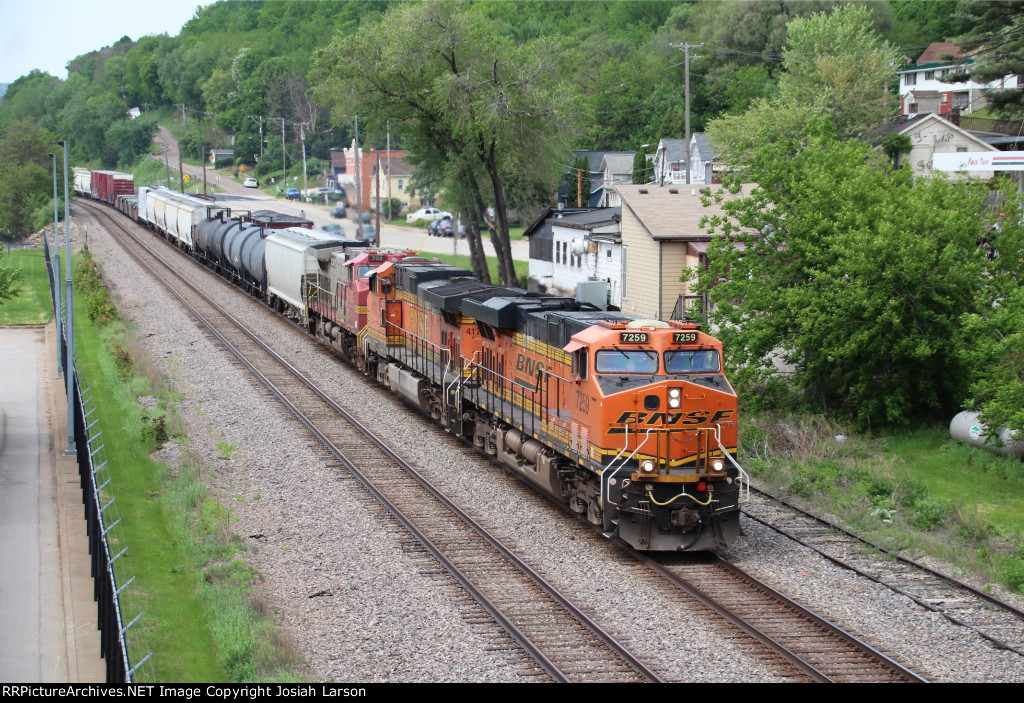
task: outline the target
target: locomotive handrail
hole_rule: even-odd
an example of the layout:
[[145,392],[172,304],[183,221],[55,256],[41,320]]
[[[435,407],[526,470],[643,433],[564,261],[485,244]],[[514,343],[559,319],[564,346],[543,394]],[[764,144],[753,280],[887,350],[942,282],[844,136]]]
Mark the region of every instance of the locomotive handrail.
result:
[[721,441],[721,424],[717,422],[716,427],[715,438],[719,448],[722,452],[736,468],[738,472],[739,491],[738,504],[743,504],[749,501],[750,495],[750,477],[723,445]]
[[[651,433],[655,431],[655,428],[649,428],[643,440],[633,452],[621,462],[621,464],[612,473],[605,482],[605,475],[614,465],[614,463],[628,447],[628,424],[626,424],[627,431],[625,435],[626,439],[624,449],[612,461],[609,465],[608,469],[603,472],[601,477],[603,486],[602,492],[608,488],[610,484],[610,480],[630,461],[649,440]],[[613,505],[618,504],[610,501],[610,491],[606,500]],[[606,499],[603,493],[602,500]]]

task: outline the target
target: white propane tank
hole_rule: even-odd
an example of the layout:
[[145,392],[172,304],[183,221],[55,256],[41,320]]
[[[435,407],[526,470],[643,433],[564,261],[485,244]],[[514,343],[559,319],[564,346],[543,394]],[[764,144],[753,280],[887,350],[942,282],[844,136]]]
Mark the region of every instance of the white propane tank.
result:
[[985,443],[985,426],[980,422],[978,413],[964,411],[957,414],[950,423],[950,434],[954,439],[992,452],[1002,456],[1024,457],[1024,442],[1013,438],[1013,434],[1008,428],[999,428],[996,433],[1004,446],[998,447],[992,443]]

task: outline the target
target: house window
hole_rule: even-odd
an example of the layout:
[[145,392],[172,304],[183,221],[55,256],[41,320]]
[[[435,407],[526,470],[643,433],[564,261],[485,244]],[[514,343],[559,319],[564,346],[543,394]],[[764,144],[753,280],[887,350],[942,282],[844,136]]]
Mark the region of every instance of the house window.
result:
[[953,95],[954,107],[963,109],[969,106],[969,94],[966,90],[962,92],[955,92]]
[[908,106],[908,114],[916,114],[918,111],[918,104],[916,103],[910,103]]
[[936,71],[932,70],[930,71],[925,71],[924,75],[924,79],[927,80],[934,80]]
[[397,182],[397,187],[399,191],[400,191],[404,190],[404,180],[402,179],[398,179]]
[[916,73],[908,73],[904,75],[904,85],[909,86],[916,85],[916,81],[917,75]]
[[608,259],[611,259],[612,257],[612,252],[610,248],[606,251],[606,255]]
[[957,146],[956,148],[956,152],[959,153],[964,153],[968,152],[968,147],[966,146]]

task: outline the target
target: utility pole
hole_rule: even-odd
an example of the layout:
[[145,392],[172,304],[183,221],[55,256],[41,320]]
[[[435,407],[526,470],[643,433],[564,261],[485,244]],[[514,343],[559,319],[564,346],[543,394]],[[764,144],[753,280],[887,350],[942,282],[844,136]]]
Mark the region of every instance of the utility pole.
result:
[[263,120],[262,116],[257,116],[247,115],[248,118],[254,120],[254,121],[258,120],[259,126],[259,131],[260,139],[259,137],[260,147],[260,160],[262,160],[264,153]]
[[181,193],[184,193],[184,185],[183,172],[182,161],[181,148],[179,143],[178,156],[179,178],[179,188]]
[[[61,295],[61,290],[59,274],[59,259],[58,255],[59,247],[58,235],[59,227],[57,166],[56,153],[49,153],[52,158],[53,180],[54,224],[54,247],[50,255],[50,264],[53,278],[55,294],[54,299],[55,322],[58,327],[60,323]],[[63,375],[63,361],[59,329],[58,330],[57,351],[58,359],[57,378],[61,379]]]
[[356,114],[355,119],[355,128],[354,151],[356,174],[355,174],[358,215],[357,221],[360,229],[363,223],[362,217],[363,211],[361,193],[361,182],[360,157],[358,121],[358,117]]
[[[686,176],[686,185],[691,184],[691,150],[690,143],[691,139],[690,126],[690,73],[689,69],[691,56],[690,55],[690,49],[701,48],[704,44],[690,45],[688,42],[681,45],[672,44],[673,47],[684,49],[685,93],[685,146],[686,162],[685,166]],[[693,56],[694,59],[701,58],[700,56]]]
[[[391,181],[391,159],[390,136],[390,121],[388,120],[386,124],[387,134],[387,167],[386,184],[388,212],[388,221],[393,220],[391,205],[392,200]],[[379,232],[378,234],[378,245],[379,243]]]
[[282,177],[287,187],[286,155],[285,136],[285,118],[268,118],[268,122],[280,121],[281,125],[282,151],[282,169],[283,173]]
[[304,196],[308,198],[307,164],[306,159],[305,142],[304,127],[306,123],[300,123],[300,139],[302,147],[303,171],[304,186],[303,190]]
[[376,180],[376,201],[377,205],[376,210],[376,228],[375,226],[376,233],[375,235],[376,243],[379,247],[381,228],[380,217],[381,213],[380,200],[380,155],[378,150],[376,156],[376,168],[375,172]]
[[181,108],[183,113],[183,126],[187,126],[187,107],[183,104],[175,104],[175,106]]

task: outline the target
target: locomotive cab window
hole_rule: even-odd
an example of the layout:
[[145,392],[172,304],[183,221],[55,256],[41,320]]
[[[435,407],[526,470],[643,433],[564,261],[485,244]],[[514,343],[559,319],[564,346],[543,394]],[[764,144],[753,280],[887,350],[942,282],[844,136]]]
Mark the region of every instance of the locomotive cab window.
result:
[[665,372],[670,375],[677,374],[716,373],[720,371],[720,358],[717,350],[693,350],[689,351],[665,351]]
[[658,373],[659,365],[658,355],[656,351],[639,350],[605,349],[597,351],[595,355],[595,371],[602,374],[629,375],[654,375]]

